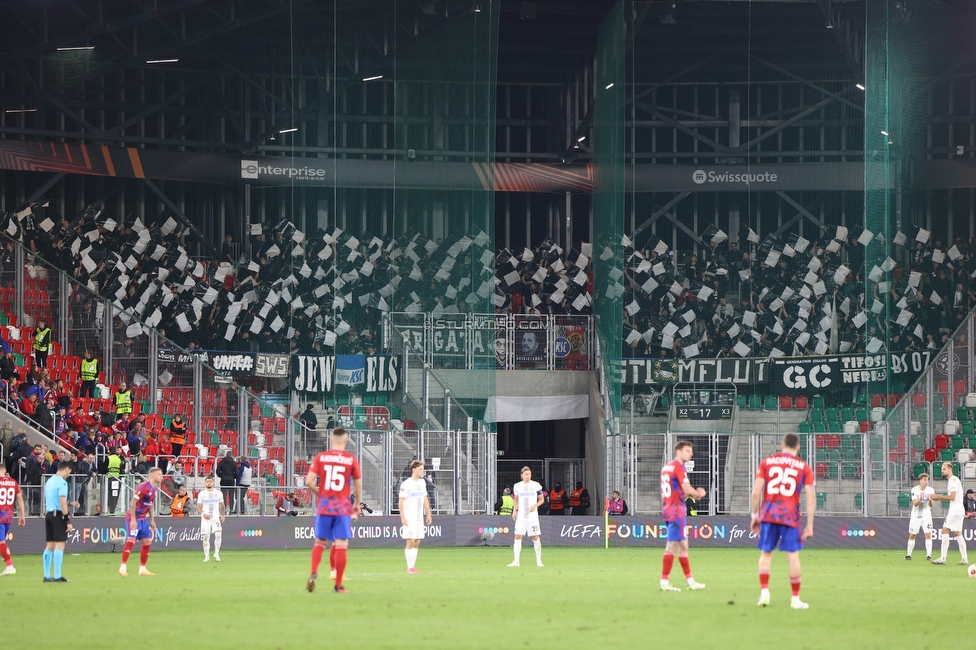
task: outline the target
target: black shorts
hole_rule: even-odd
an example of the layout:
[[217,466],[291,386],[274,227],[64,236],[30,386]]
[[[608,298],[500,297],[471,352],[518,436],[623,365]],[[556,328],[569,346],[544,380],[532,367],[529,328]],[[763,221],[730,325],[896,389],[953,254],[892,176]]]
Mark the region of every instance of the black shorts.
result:
[[68,522],[66,517],[59,511],[53,511],[47,513],[45,517],[45,530],[47,542],[66,542],[68,534],[67,528]]

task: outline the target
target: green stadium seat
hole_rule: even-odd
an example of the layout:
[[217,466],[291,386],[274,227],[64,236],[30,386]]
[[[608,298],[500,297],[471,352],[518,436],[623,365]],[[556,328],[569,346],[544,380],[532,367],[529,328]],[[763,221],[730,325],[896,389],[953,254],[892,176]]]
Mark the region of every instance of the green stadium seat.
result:
[[761,396],[754,394],[749,395],[749,404],[748,408],[752,410],[761,410],[762,406],[762,400]]
[[825,412],[825,419],[829,422],[834,422],[839,421],[839,412],[837,408],[833,407],[828,407]]
[[[658,404],[658,408],[662,409],[666,409],[670,407],[671,399],[669,395],[662,395],[659,399]],[[386,405],[386,395],[382,395],[383,402],[381,404],[377,400],[377,404],[382,405]]]
[[853,463],[844,463],[843,466],[842,475],[844,479],[857,479],[860,477],[860,473],[861,465]]
[[966,445],[967,437],[960,435],[955,435],[950,438],[950,449],[955,450],[953,451],[963,449]]
[[860,492],[854,494],[854,505],[855,509],[861,510],[863,507],[863,494]]
[[897,501],[898,508],[902,509],[911,508],[912,506],[912,502],[910,493],[906,492],[902,492],[898,494]]
[[960,421],[967,421],[971,419],[971,412],[968,408],[964,407],[956,407],[956,419]]
[[362,405],[367,406],[375,406],[375,396],[372,394],[368,394],[363,397]]
[[883,439],[877,436],[873,436],[869,438],[869,443],[870,449],[875,450],[881,450],[883,443]]
[[812,408],[817,409],[821,409],[821,410],[825,408],[825,399],[821,396],[814,396],[811,403]]
[[948,419],[946,416],[947,414],[945,406],[938,406],[933,407],[933,418],[935,422],[944,422]]
[[925,437],[920,435],[911,436],[912,445],[912,449],[916,451],[921,451],[927,448]]
[[855,419],[860,422],[865,421],[869,419],[868,412],[867,408],[863,407],[858,407],[855,411]]
[[812,421],[813,433],[827,433],[827,423],[822,421]]
[[838,434],[843,432],[843,424],[838,421],[828,421],[828,431],[831,433],[838,433]]
[[811,423],[808,421],[804,421],[799,423],[797,428],[799,433],[809,433],[811,430]]
[[974,433],[974,424],[971,420],[962,422],[961,433],[968,436]]
[[763,408],[767,410],[776,410],[779,404],[777,396],[773,395],[766,395],[764,398],[764,404]]
[[880,449],[872,449],[870,454],[872,463],[878,463],[883,462],[884,458],[884,451]]
[[947,448],[940,451],[939,460],[943,462],[949,462],[953,461],[955,454],[953,450],[949,448]]
[[[376,394],[375,403],[378,406],[386,406],[388,397],[386,393],[381,393],[377,395]],[[659,401],[664,402],[669,399],[669,395],[663,395]]]
[[736,397],[736,404],[738,408],[743,409],[747,407],[748,401],[747,395],[739,394]]
[[827,462],[829,459],[828,453],[826,449],[820,449],[816,451],[816,462]]
[[914,409],[914,419],[915,419],[921,422],[926,422],[928,413],[926,406],[921,408]]
[[860,450],[851,448],[847,448],[842,450],[842,460],[846,462],[860,462]]
[[813,422],[824,421],[824,410],[820,408],[811,408],[809,415],[809,420]]
[[823,508],[826,506],[827,496],[827,492],[816,492],[817,506],[819,508]]
[[841,420],[845,422],[850,421],[855,419],[854,414],[854,409],[851,407],[845,407],[841,409]]
[[827,471],[827,479],[838,479],[840,474],[840,469],[838,463],[831,462],[828,466]]

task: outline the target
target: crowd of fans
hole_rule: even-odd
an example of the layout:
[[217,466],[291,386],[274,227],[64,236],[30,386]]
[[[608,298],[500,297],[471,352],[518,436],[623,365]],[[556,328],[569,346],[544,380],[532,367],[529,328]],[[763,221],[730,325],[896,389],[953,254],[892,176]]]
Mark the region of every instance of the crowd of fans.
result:
[[[839,227],[810,240],[793,233],[781,238],[771,234],[762,240],[745,227],[737,242],[729,242],[724,232],[711,227],[701,236],[706,245],[676,263],[673,253],[655,237],[637,249],[626,239],[623,323],[624,357],[658,358],[796,356],[831,353],[867,353],[940,348],[976,303],[976,241],[959,238],[948,246],[917,227],[907,235],[899,232],[889,243],[864,230]],[[866,248],[872,242],[873,260],[866,262]]]

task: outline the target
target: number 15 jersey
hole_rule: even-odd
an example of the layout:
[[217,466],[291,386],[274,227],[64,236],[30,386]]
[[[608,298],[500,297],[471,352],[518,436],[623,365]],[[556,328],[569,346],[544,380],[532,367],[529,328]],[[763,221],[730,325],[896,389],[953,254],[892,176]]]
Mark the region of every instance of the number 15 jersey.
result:
[[317,514],[331,516],[350,516],[353,508],[350,499],[350,485],[353,480],[361,478],[361,470],[357,459],[352,453],[345,451],[333,450],[318,453],[313,461],[310,469],[318,476],[318,487]]
[[815,478],[810,466],[796,456],[785,453],[778,453],[764,459],[760,464],[755,477],[765,481],[762,504],[760,508],[759,519],[761,523],[773,523],[795,528],[799,527],[800,519],[800,495],[806,485],[815,486]]

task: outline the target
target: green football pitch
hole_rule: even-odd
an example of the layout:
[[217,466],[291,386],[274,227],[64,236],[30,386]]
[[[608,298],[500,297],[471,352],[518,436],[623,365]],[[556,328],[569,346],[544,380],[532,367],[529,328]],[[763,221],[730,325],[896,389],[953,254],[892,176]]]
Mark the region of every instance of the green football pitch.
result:
[[[315,594],[304,591],[310,561],[308,551],[224,551],[221,563],[202,564],[202,552],[155,552],[149,560],[156,577],[137,577],[138,552],[130,560],[128,579],[117,575],[119,555],[98,553],[64,557],[64,574],[71,584],[42,584],[40,556],[15,556],[17,575],[0,578],[3,647],[141,648],[275,648],[322,647],[391,648],[552,648],[663,647],[680,642],[682,647],[904,648],[964,645],[965,621],[972,617],[976,582],[958,565],[958,552],[950,553],[950,567],[926,564],[923,550],[907,563],[899,552],[818,550],[804,551],[803,598],[812,608],[797,612],[788,608],[790,594],[784,556],[775,556],[771,582],[772,606],[758,609],[757,551],[738,549],[691,549],[695,578],[708,586],[703,592],[659,593],[660,549],[544,549],[544,568],[535,567],[532,545],[525,546],[520,568],[508,568],[510,548],[421,548],[417,575],[406,575],[402,550],[350,550],[346,595],[333,594],[326,567]],[[684,579],[676,563],[672,584],[684,586]]]

